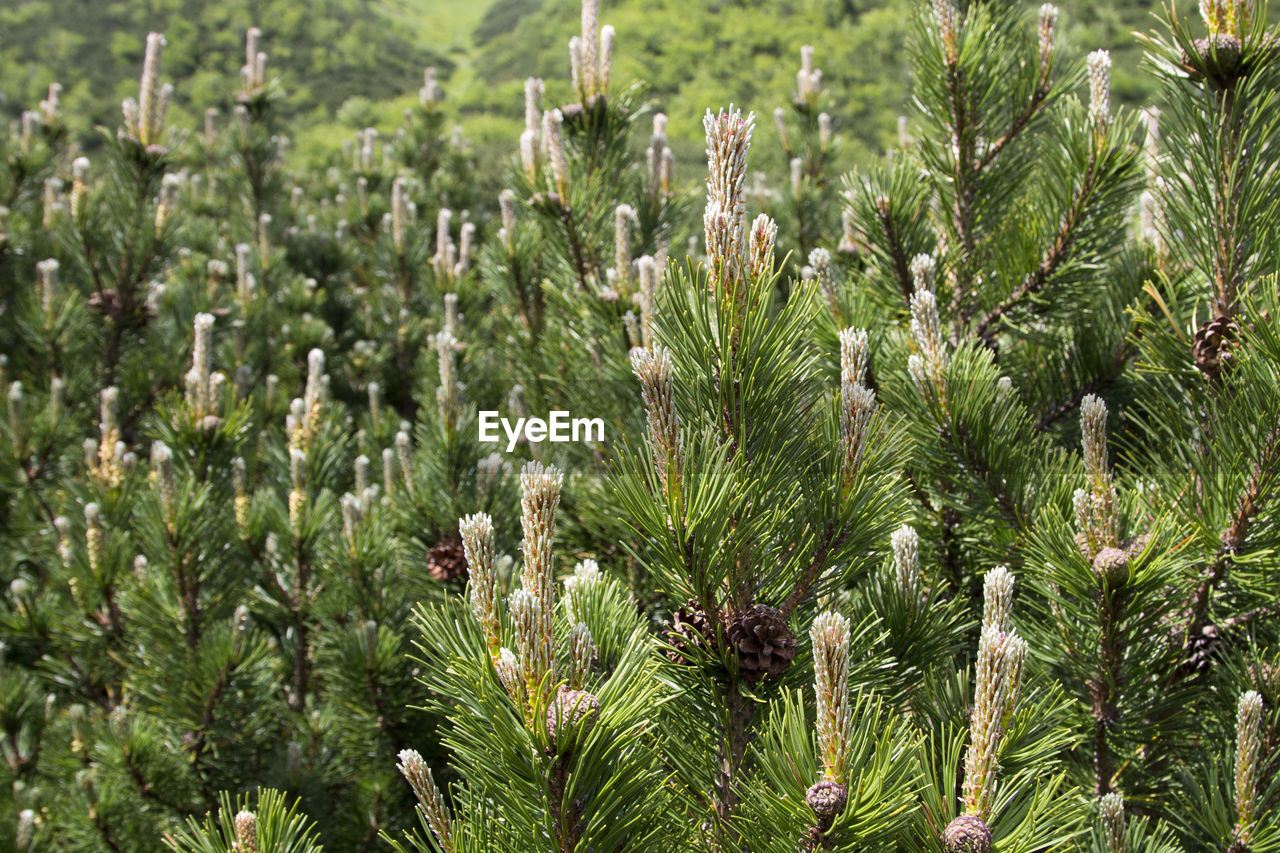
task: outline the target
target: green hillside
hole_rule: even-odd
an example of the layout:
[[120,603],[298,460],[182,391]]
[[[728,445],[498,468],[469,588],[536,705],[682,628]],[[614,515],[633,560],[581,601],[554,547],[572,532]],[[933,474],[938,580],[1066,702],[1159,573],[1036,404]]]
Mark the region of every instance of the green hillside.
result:
[[[304,153],[333,149],[355,129],[370,123],[389,129],[415,100],[423,66],[438,67],[450,106],[469,137],[482,149],[512,148],[519,127],[524,77],[543,76],[551,102],[569,99],[566,35],[575,31],[579,5],[571,0],[318,0],[304,5],[277,0],[148,0],[24,0],[0,10],[0,91],[11,119],[35,105],[54,79],[64,84],[63,101],[86,145],[94,144],[89,125],[118,122],[119,102],[134,86],[145,32],[160,29],[167,37],[166,75],[179,82],[174,103],[180,124],[192,125],[208,105],[226,109],[227,83],[239,72],[244,29],[260,25],[273,73],[283,77],[287,114]],[[679,162],[687,166],[701,158],[701,115],[708,106],[733,101],[766,116],[791,97],[801,44],[813,44],[827,91],[822,107],[831,113],[843,142],[842,164],[860,163],[892,143],[909,88],[901,45],[912,22],[911,0],[615,0],[603,4],[602,21],[618,28],[614,77],[619,82],[643,81],[648,102],[671,117],[670,133]],[[1120,103],[1142,104],[1150,98],[1147,79],[1137,73],[1140,53],[1131,31],[1147,28],[1153,0],[1078,0],[1062,4],[1062,39],[1068,54],[1108,46],[1115,56],[1114,91]],[[780,152],[767,139],[758,165],[772,171],[782,165]]]

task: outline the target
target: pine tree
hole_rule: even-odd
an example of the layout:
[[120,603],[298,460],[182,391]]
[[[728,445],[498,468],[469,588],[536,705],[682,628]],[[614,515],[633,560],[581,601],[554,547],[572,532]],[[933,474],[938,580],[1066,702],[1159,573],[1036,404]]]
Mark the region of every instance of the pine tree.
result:
[[[584,0],[565,85],[527,80],[523,130],[497,192],[484,186],[435,68],[398,129],[364,128],[317,172],[297,168],[265,32],[246,28],[243,70],[197,133],[172,125],[162,34],[147,36],[138,91],[96,149],[75,150],[60,115],[59,86],[0,138],[0,383],[7,394],[0,441],[0,839],[15,851],[666,851],[1263,851],[1280,849],[1280,662],[1275,564],[1280,453],[1277,40],[1264,5],[1205,0],[1195,21],[1168,9],[1161,32],[1142,38],[1163,100],[1142,112],[1113,106],[1106,51],[1076,61],[1057,36],[1070,12],[993,2],[923,3],[912,23],[913,100],[895,151],[841,184],[830,163],[840,144],[814,53],[802,46],[793,109],[774,112],[789,168],[774,191],[750,174],[755,114],[733,106],[706,113],[706,193],[679,186],[663,113],[614,77],[614,50],[634,49]],[[558,411],[598,418],[605,433],[560,444],[529,429],[487,440],[484,413],[531,419]]]

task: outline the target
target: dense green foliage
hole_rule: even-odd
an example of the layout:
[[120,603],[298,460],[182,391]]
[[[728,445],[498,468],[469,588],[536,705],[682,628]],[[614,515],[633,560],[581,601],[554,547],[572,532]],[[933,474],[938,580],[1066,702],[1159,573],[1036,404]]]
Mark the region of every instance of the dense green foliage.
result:
[[[449,48],[407,110],[339,147],[301,152],[283,141],[327,125],[373,123],[390,105],[356,73],[326,105],[309,108],[276,31],[224,29],[227,68],[182,78],[201,42],[177,23],[167,46],[157,32],[119,92],[122,111],[85,108],[104,131],[87,138],[73,96],[35,107],[0,138],[0,849],[177,853],[571,853],[571,851],[1265,853],[1280,850],[1280,50],[1263,8],[1224,1],[1188,20],[1171,13],[1131,47],[1145,57],[1135,90],[1164,105],[1142,114],[1116,93],[1104,50],[1086,60],[1071,45],[1089,33],[1050,6],[948,1],[865,12],[844,5],[521,4],[469,8],[471,35]],[[543,441],[534,428],[490,442],[486,414],[548,416],[552,411],[599,422],[581,440]],[[525,114],[497,153],[453,130],[458,110]],[[683,192],[669,150],[702,115],[698,191]],[[899,83],[853,67],[858,32],[905,70]],[[356,38],[412,7],[331,7]],[[742,97],[774,121],[681,99]],[[902,131],[846,124],[850,115],[894,116],[909,102]],[[692,39],[684,28],[725,21],[722,44]],[[328,48],[300,34],[295,49],[314,58]]]

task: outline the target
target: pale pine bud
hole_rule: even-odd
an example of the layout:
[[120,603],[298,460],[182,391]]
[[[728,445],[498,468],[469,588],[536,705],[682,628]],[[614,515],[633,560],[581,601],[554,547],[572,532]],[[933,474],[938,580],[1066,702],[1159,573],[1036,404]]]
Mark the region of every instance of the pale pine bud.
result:
[[589,97],[600,91],[599,78],[599,26],[598,22],[599,0],[583,0],[581,12],[581,87],[585,96]]
[[934,21],[942,45],[944,57],[948,65],[955,66],[958,61],[958,44],[960,24],[959,12],[952,0],[932,0],[932,5]]
[[236,837],[235,853],[259,853],[257,825],[257,820],[255,814],[244,809],[234,816],[234,829]]
[[643,401],[645,406],[650,446],[656,471],[669,498],[678,487],[681,479],[683,463],[682,446],[675,404],[675,395],[671,357],[668,351],[655,343],[651,349],[633,350],[630,357],[633,371],[640,380]]
[[410,448],[410,438],[408,432],[400,429],[395,436],[395,447],[398,463],[402,472],[405,488],[410,496],[414,495],[412,464]]
[[15,437],[23,432],[22,426],[23,418],[23,405],[24,397],[21,381],[15,381],[10,384],[7,395],[8,414],[11,432]]
[[797,73],[797,99],[801,102],[810,106],[816,103],[820,93],[821,71],[813,68],[814,48],[810,45],[803,45],[801,49],[801,67]]
[[855,213],[851,207],[845,207],[842,211],[842,236],[837,250],[842,253],[851,254],[857,252],[857,234]]
[[52,227],[56,216],[62,209],[61,197],[62,181],[56,177],[50,177],[43,182],[43,213],[42,224],[47,229]]
[[1103,830],[1103,836],[1107,849],[1107,853],[1126,853],[1124,803],[1122,794],[1113,791],[1100,798],[1099,809]]
[[564,475],[556,468],[530,460],[521,470],[521,523],[523,534],[522,550],[523,554],[522,581],[523,588],[539,597],[540,603],[546,608],[549,618],[553,580],[553,562],[552,543],[554,536],[554,522]]
[[834,307],[838,294],[836,285],[834,268],[829,250],[819,247],[810,251],[808,261],[821,291],[830,304]]
[[611,25],[606,25],[601,28],[600,35],[600,45],[599,68],[597,77],[598,93],[606,93],[610,79],[614,44],[616,34],[615,28]]
[[441,208],[437,215],[436,244],[435,258],[439,260],[447,256],[449,248],[452,244],[450,236],[450,228],[452,217],[452,211],[447,208]]
[[469,576],[469,595],[473,614],[485,635],[491,656],[497,655],[500,642],[501,623],[497,608],[497,574],[495,560],[495,541],[491,516],[481,513],[463,517],[459,524]]
[[213,403],[210,393],[210,380],[212,356],[212,328],[215,318],[211,313],[197,313],[194,320],[193,351],[193,364],[192,369],[196,379],[196,398],[188,402],[199,415],[208,414]]
[[176,485],[172,451],[166,444],[160,441],[155,441],[152,446],[151,453],[151,464],[155,474],[161,500],[161,505],[166,522],[171,528],[174,524],[176,511]]
[[408,217],[407,208],[407,182],[405,178],[399,177],[394,180],[392,187],[391,219],[393,245],[397,253],[403,255],[405,246],[405,229]]
[[511,248],[510,237],[515,231],[515,194],[509,189],[504,189],[499,195],[498,199],[501,217],[502,227],[508,236],[506,243],[509,250]]
[[912,336],[922,358],[928,376],[936,382],[941,379],[949,362],[949,356],[941,328],[935,295],[928,291],[915,291],[910,299]]
[[50,423],[55,426],[60,423],[64,408],[66,383],[60,376],[53,376],[50,381],[50,394],[48,411]]
[[437,389],[437,399],[442,419],[447,423],[453,424],[461,406],[461,385],[456,378],[456,359],[455,346],[458,340],[446,330],[438,333],[435,338],[438,360],[439,385]]
[[797,157],[791,159],[789,164],[790,174],[790,183],[793,199],[800,200],[803,190],[803,162],[801,158]]
[[307,498],[306,485],[306,455],[301,449],[293,449],[290,455],[290,470],[292,487],[288,497],[288,509],[291,528],[296,535],[300,532],[305,511]]
[[543,140],[556,191],[567,204],[568,181],[568,168],[565,154],[562,129],[563,125],[563,115],[559,109],[553,109],[543,114]]
[[1236,833],[1238,838],[1246,840],[1255,821],[1259,794],[1258,788],[1262,742],[1262,721],[1263,703],[1261,695],[1255,691],[1248,691],[1242,694],[1238,702],[1234,789],[1237,816]]
[[540,78],[531,77],[526,79],[524,88],[525,96],[525,131],[534,135],[535,144],[541,127],[541,115],[540,110],[544,87],[543,82]]
[[33,809],[24,809],[19,813],[15,835],[15,853],[32,853],[35,830],[35,814]]
[[117,386],[109,386],[101,391],[100,398],[100,427],[102,442],[113,445],[118,436],[117,412],[119,392]]
[[419,809],[444,853],[454,853],[455,844],[453,827],[442,795],[435,783],[430,769],[420,755],[415,750],[407,749],[399,753],[398,769],[409,783],[417,800]]
[[86,528],[86,551],[90,569],[96,575],[100,572],[104,559],[104,545],[100,506],[96,503],[90,503],[85,506],[84,513]]
[[1091,490],[1091,503],[1088,524],[1081,529],[1087,536],[1094,551],[1114,546],[1118,540],[1119,526],[1115,504],[1116,495],[1108,460],[1106,428],[1108,411],[1105,402],[1094,394],[1083,397],[1080,408],[1081,414],[1082,448],[1086,472],[1089,478]]
[[582,622],[577,622],[571,631],[569,640],[570,654],[570,661],[569,684],[570,689],[582,689],[586,684],[594,665],[598,653],[591,633],[587,625]]
[[914,291],[923,291],[936,292],[936,286],[934,278],[936,262],[932,255],[922,253],[915,256],[910,263],[910,270],[913,281]]
[[636,264],[639,283],[641,342],[641,346],[649,347],[651,343],[653,320],[656,309],[657,265],[651,256],[644,255],[637,259]]
[[371,424],[375,433],[379,431],[381,418],[380,391],[380,385],[377,381],[372,381],[367,385],[368,402],[371,420]]
[[520,137],[520,155],[522,164],[527,179],[532,182],[536,179],[538,163],[537,157],[538,143],[537,134],[531,130],[525,130]]
[[772,218],[765,214],[759,214],[751,226],[749,241],[749,273],[754,280],[761,281],[771,278],[774,272],[774,256],[778,226]]
[[424,70],[424,85],[420,88],[419,95],[420,105],[428,110],[433,109],[437,106],[440,100],[441,91],[436,81],[436,68],[428,66]]
[[1026,643],[1014,633],[1006,633],[984,620],[979,646],[975,688],[975,706],[971,717],[969,744],[966,755],[963,787],[964,811],[985,821],[989,820],[997,789],[998,753],[1005,723],[1020,690],[1020,682],[1027,649]]
[[249,261],[250,246],[244,242],[236,245],[236,260],[237,294],[242,306],[246,306],[252,297],[253,288],[250,282]]
[[898,588],[903,597],[913,602],[918,598],[921,584],[918,554],[918,535],[912,526],[904,524],[891,535],[891,543],[894,551],[895,579]]
[[1046,85],[1051,67],[1056,43],[1056,35],[1059,12],[1056,6],[1050,3],[1045,3],[1039,8],[1038,25],[1038,57],[1040,81],[1042,87]]
[[391,448],[384,448],[381,454],[383,478],[383,490],[385,495],[389,498],[394,493],[395,483],[395,454]]
[[839,332],[841,373],[841,382],[856,385],[865,385],[868,359],[868,332],[863,329],[847,328]]
[[1089,54],[1087,61],[1090,89],[1089,120],[1098,135],[1105,134],[1111,122],[1110,103],[1110,76],[1111,60],[1108,50],[1098,50]]
[[461,226],[458,254],[458,261],[454,270],[455,276],[460,277],[469,271],[472,263],[472,255],[476,229],[475,223],[466,222]]
[[586,604],[587,596],[599,581],[599,570],[597,562],[592,559],[585,559],[577,564],[573,575],[564,581],[566,611],[569,623],[573,624],[585,620],[588,612]]
[[1223,31],[1226,22],[1227,4],[1224,0],[1200,0],[1199,9],[1201,15],[1205,22],[1208,32],[1211,37]]
[[362,516],[362,508],[361,499],[354,494],[348,493],[341,497],[340,504],[344,537],[349,545],[354,548],[358,526]]
[[57,301],[56,297],[57,291],[57,276],[59,268],[59,263],[56,259],[50,258],[36,263],[39,279],[42,308],[46,318],[51,318]]
[[832,136],[832,120],[830,115],[824,112],[819,114],[818,118],[820,150],[825,151],[830,147]]
[[158,85],[162,50],[166,43],[163,35],[153,31],[147,37],[137,110],[137,128],[136,137],[139,143],[145,147],[158,143],[160,136],[163,131],[164,114],[167,106],[167,95]]
[[92,438],[86,438],[82,443],[82,450],[86,468],[91,473],[97,473],[98,461],[98,442]]
[[754,112],[745,117],[731,104],[729,110],[713,115],[709,109],[704,117],[708,160],[707,203],[704,215],[704,231],[713,287],[727,293],[742,280],[746,262],[747,242],[743,188],[746,174],[746,164],[755,122]]
[[88,189],[88,179],[90,163],[87,157],[80,156],[73,161],[73,179],[69,202],[69,210],[73,219],[78,220],[83,209],[83,201]]
[[983,630],[989,628],[1001,633],[1007,633],[1010,629],[1010,621],[1014,582],[1014,577],[1006,566],[997,566],[988,572],[984,580],[984,595]]
[[849,699],[848,681],[850,649],[850,624],[848,619],[829,610],[816,617],[810,631],[814,662],[818,744],[825,780],[840,781],[846,776],[849,749],[854,730],[854,722]]
[[60,560],[66,565],[71,561],[73,554],[70,536],[70,521],[64,516],[56,516],[53,521],[53,525],[57,538],[57,549]]
[[541,686],[548,684],[547,676],[551,673],[554,660],[550,619],[545,618],[537,596],[527,589],[521,588],[511,593],[508,603],[519,656],[520,670],[524,676],[526,689],[530,696],[538,695]]
[[860,469],[869,439],[870,424],[878,408],[874,392],[862,385],[851,381],[842,381],[841,390],[840,451],[840,482],[843,493],[847,494]]
[[623,204],[615,207],[615,252],[614,267],[619,285],[624,286],[629,281],[631,268],[630,229],[631,223],[637,219],[636,211],[631,205]]
[[519,660],[513,652],[508,648],[503,647],[494,661],[495,670],[502,685],[513,702],[519,706],[524,704],[524,677]]

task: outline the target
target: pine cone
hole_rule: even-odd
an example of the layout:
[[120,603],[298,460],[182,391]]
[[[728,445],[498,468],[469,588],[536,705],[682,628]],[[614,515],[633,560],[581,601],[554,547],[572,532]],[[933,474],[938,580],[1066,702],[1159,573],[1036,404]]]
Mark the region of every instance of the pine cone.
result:
[[847,801],[847,788],[835,781],[823,780],[813,785],[806,794],[806,802],[814,812],[818,827],[824,832],[830,828],[839,814],[843,812]]
[[1210,380],[1217,380],[1224,369],[1229,367],[1233,358],[1232,347],[1239,339],[1239,328],[1230,316],[1219,315],[1208,321],[1197,330],[1192,350],[1193,358],[1198,369]]
[[796,653],[796,639],[777,609],[763,605],[756,605],[745,613],[729,628],[728,639],[737,648],[739,672],[746,681],[753,682],[765,678],[771,680],[777,678],[788,668]]
[[450,582],[466,576],[467,569],[463,545],[460,535],[454,532],[436,542],[430,549],[427,560],[427,571],[432,578],[445,582]]
[[1194,43],[1194,53],[1185,50],[1181,56],[1184,67],[1195,75],[1205,78],[1220,87],[1226,87],[1245,74],[1245,70],[1242,65],[1242,44],[1238,38],[1222,33],[1197,39]]
[[673,615],[671,628],[665,632],[667,641],[673,647],[666,652],[669,659],[678,664],[685,665],[691,663],[688,653],[695,649],[714,651],[715,645],[710,623],[697,601],[690,601],[683,606],[677,609]]
[[546,720],[548,736],[554,745],[562,725],[569,730],[582,721],[583,736],[594,726],[600,710],[600,703],[596,696],[586,690],[572,690],[562,688],[548,708]]
[[992,846],[991,832],[985,823],[977,815],[963,814],[954,819],[943,831],[943,845],[946,853],[990,853]]
[[1227,848],[1227,853],[1251,853],[1251,849],[1243,840],[1237,839]]
[[1093,569],[1095,575],[1106,589],[1117,589],[1122,586],[1128,581],[1129,575],[1130,556],[1126,551],[1119,548],[1109,547],[1101,550],[1093,560]]

